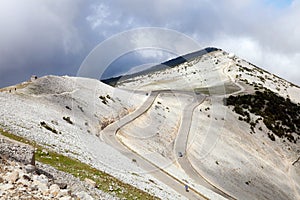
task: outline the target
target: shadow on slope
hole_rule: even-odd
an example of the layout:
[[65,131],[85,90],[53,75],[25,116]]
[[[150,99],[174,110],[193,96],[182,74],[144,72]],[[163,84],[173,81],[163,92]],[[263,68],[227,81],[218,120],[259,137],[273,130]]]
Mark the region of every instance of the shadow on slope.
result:
[[215,51],[219,51],[222,50],[217,48],[211,47],[209,47],[204,49],[178,57],[162,63],[154,66],[148,69],[135,73],[127,75],[123,75],[106,79],[100,80],[103,82],[109,85],[114,86],[117,84],[120,79],[124,80],[136,77],[137,76],[146,75],[157,71],[161,71],[166,69],[175,67],[185,62],[187,62],[191,61],[196,58]]

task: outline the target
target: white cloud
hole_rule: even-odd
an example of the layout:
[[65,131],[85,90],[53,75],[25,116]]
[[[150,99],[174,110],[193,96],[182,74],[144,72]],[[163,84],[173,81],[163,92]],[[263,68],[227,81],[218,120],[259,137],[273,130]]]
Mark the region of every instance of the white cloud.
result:
[[91,6],[93,14],[86,17],[87,21],[91,24],[92,29],[94,29],[98,27],[103,25],[104,24],[108,24],[107,20],[111,15],[109,8],[109,7],[101,3],[102,4],[97,5],[93,5]]
[[285,54],[284,52],[269,48],[264,46],[257,40],[253,38],[247,37],[233,38],[229,36],[220,36],[219,39],[207,45],[218,46],[222,48],[226,51],[234,53],[241,58],[253,63],[260,67],[264,68],[270,72],[280,76],[294,83],[300,84],[299,79],[300,71],[299,67],[300,59],[300,53],[293,53]]
[[168,59],[168,58],[170,55],[171,54],[163,51],[164,50],[158,49],[146,49],[138,51],[137,50],[137,55],[138,53],[141,58],[142,56],[142,59],[155,59],[159,60]]

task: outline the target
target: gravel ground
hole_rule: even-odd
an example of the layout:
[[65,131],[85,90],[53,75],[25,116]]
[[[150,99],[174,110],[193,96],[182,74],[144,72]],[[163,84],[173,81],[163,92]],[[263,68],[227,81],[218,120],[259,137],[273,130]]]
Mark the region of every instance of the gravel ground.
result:
[[0,157],[0,200],[27,199],[46,199],[72,200],[75,199],[90,200],[94,199],[113,200],[118,198],[114,197],[95,188],[93,181],[89,180],[81,181],[77,178],[69,174],[57,170],[50,166],[37,162],[35,166],[29,164],[25,165],[19,162],[13,161],[1,156]]

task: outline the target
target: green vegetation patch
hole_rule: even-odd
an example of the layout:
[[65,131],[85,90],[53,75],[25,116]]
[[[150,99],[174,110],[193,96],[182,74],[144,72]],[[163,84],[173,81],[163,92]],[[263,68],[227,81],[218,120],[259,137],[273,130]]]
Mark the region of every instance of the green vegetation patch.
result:
[[41,124],[40,125],[46,129],[56,134],[58,134],[58,131],[47,124],[47,123],[43,121],[39,123]]
[[21,137],[4,131],[0,128],[0,134],[1,134],[11,139],[33,146],[36,150],[35,156],[35,160],[40,162],[46,164],[50,165],[58,170],[66,172],[76,177],[83,181],[86,177],[96,182],[96,187],[101,190],[107,193],[113,194],[120,198],[129,199],[150,199],[148,200],[159,199],[143,191],[123,182],[108,174],[102,171],[96,169],[75,159],[70,158],[45,148],[39,145],[34,142]]
[[[253,122],[251,120],[250,113],[260,116],[264,123],[266,127],[270,130],[276,135],[281,138],[287,138],[291,142],[297,143],[296,142],[300,135],[300,104],[296,104],[291,102],[289,98],[286,99],[267,89],[263,91],[257,91],[253,94],[242,95],[236,96],[231,96],[225,99],[225,103],[229,106],[234,106],[233,111],[240,115],[239,119],[247,122],[251,124],[251,128],[259,121]],[[272,134],[268,134],[271,140],[276,140]],[[299,136],[296,138],[291,133],[295,133]]]
[[71,117],[63,117],[63,121],[64,120],[70,124],[72,125],[73,123],[70,118]]

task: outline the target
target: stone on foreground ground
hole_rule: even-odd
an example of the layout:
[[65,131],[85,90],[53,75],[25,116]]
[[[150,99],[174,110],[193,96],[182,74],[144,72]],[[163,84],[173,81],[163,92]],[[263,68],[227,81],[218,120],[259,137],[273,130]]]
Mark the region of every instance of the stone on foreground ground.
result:
[[[0,198],[2,200],[7,200],[30,199],[34,200],[47,199],[57,199],[61,200],[82,199],[88,200],[91,199],[117,199],[97,189],[90,183],[81,181],[77,178],[69,174],[59,171],[52,167],[38,162],[34,162],[34,151],[32,147],[9,139],[5,137],[0,136]],[[36,165],[32,165],[33,162]]]
[[71,175],[63,172],[58,171],[55,169],[46,165],[39,163],[36,164],[36,170],[28,173],[26,170],[27,166],[19,162],[14,161],[5,159],[1,155],[0,160],[0,199],[7,200],[16,199],[58,199],[62,200],[75,199],[118,199],[116,198],[104,193],[99,190],[95,188],[90,186],[90,184],[83,182]]

